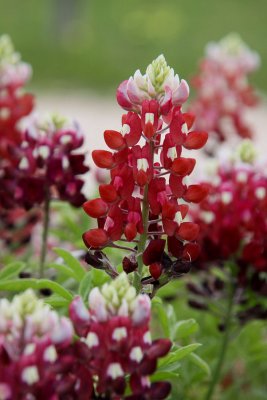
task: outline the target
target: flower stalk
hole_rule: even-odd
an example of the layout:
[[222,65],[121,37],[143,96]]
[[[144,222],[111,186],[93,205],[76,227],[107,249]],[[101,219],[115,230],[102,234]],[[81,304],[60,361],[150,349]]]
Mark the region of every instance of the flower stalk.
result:
[[44,274],[44,269],[46,257],[47,247],[48,234],[49,230],[50,212],[50,204],[51,202],[49,190],[46,190],[46,193],[44,205],[43,224],[42,240],[41,245],[41,250],[39,268],[39,278],[43,278]]
[[222,340],[221,347],[216,366],[213,373],[208,390],[206,395],[205,400],[212,400],[215,388],[220,378],[225,359],[226,357],[227,351],[230,341],[231,324],[233,311],[235,292],[233,283],[231,282],[229,285],[228,297],[228,301],[226,313],[225,318],[225,322],[224,326],[225,328]]

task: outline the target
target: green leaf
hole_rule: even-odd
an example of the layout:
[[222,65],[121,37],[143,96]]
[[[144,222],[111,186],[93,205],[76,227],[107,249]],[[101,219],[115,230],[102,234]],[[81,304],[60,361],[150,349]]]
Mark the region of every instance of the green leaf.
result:
[[180,376],[178,375],[180,374],[169,371],[157,371],[157,372],[153,374],[150,378],[150,381],[153,382],[167,380],[171,380],[176,379]]
[[51,307],[56,308],[67,307],[69,305],[69,301],[68,301],[60,296],[56,294],[53,294],[53,295],[44,299],[46,304],[50,305]]
[[55,293],[59,294],[62,297],[70,302],[73,298],[72,294],[67,290],[63,287],[57,283],[49,280],[47,279],[39,279],[41,280],[33,279],[19,279],[17,280],[7,280],[3,282],[0,282],[0,290],[9,291],[22,291],[31,288],[35,290],[44,289],[50,289]]
[[159,366],[162,367],[176,362],[181,360],[201,346],[201,344],[199,343],[194,343],[186,346],[181,347],[170,353],[159,361]]
[[58,248],[54,248],[54,250],[65,262],[69,268],[73,270],[76,276],[78,281],[81,281],[85,275],[87,273],[86,272],[77,259],[69,252],[63,249]]
[[17,261],[19,262],[13,262],[7,265],[2,269],[0,271],[0,280],[4,280],[9,279],[14,276],[18,276],[18,275],[25,267],[25,263],[21,262]]
[[178,360],[177,362],[171,363],[161,366],[158,367],[157,372],[172,372],[177,371],[181,366],[181,364]]
[[55,269],[65,275],[69,277],[79,281],[79,280],[77,276],[73,270],[66,266],[61,264],[53,263],[51,263],[46,267],[50,268]]
[[206,361],[204,361],[201,357],[194,353],[191,353],[189,356],[192,362],[196,365],[201,369],[209,376],[211,375],[211,371],[209,366]]
[[93,284],[94,288],[96,286],[101,286],[105,283],[111,280],[111,278],[107,275],[105,271],[99,269],[93,268],[91,270]]
[[164,308],[162,301],[158,298],[155,300],[154,298],[152,302],[152,307],[153,307],[157,315],[157,317],[162,327],[165,337],[169,338],[170,336],[170,328],[168,316]]
[[80,283],[78,291],[78,293],[82,298],[86,303],[89,293],[93,286],[92,274],[91,271],[88,271]]
[[178,339],[185,338],[191,335],[197,331],[198,329],[198,323],[193,319],[190,319],[186,320],[180,321],[175,324],[175,328],[174,339]]

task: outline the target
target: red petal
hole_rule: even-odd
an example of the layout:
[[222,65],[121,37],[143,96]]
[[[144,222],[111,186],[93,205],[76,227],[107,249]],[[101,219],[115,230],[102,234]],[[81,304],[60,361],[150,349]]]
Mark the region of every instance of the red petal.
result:
[[148,266],[149,265],[156,262],[161,261],[162,255],[164,251],[165,245],[165,240],[163,239],[156,239],[150,241],[143,254],[143,261],[144,265]]
[[104,133],[104,138],[107,145],[109,147],[112,149],[117,150],[122,148],[125,144],[125,143],[124,139],[121,133],[113,130],[106,130]]
[[200,245],[197,243],[187,243],[184,247],[183,254],[182,256],[185,261],[191,261],[189,262],[195,261],[198,257],[200,253]]
[[183,117],[187,125],[187,126],[189,130],[192,126],[195,120],[195,115],[193,113],[187,112],[189,113],[185,113],[184,112]]
[[161,276],[162,270],[162,264],[158,262],[156,263],[154,263],[149,266],[149,271],[152,277],[156,280]]
[[203,147],[206,143],[208,139],[208,133],[206,132],[197,132],[193,131],[188,134],[185,141],[183,145],[185,148],[190,150],[193,149],[199,149]]
[[113,155],[111,152],[104,150],[94,150],[92,153],[92,157],[95,164],[100,168],[105,168],[109,169],[113,167],[114,163],[113,159]]
[[112,184],[104,184],[99,186],[99,192],[102,199],[106,202],[111,203],[115,202],[118,196],[116,190]]
[[135,238],[137,234],[137,230],[135,224],[133,223],[128,223],[125,228],[124,232],[126,239],[130,242]]
[[199,231],[199,225],[191,222],[183,222],[180,226],[178,230],[178,234],[182,239],[190,241],[194,240],[197,238]]
[[187,190],[183,197],[185,201],[196,203],[198,203],[202,201],[207,195],[209,191],[208,186],[203,184],[199,185],[190,185]]
[[85,244],[87,247],[100,248],[108,242],[108,237],[104,230],[100,229],[96,228],[98,229],[92,229],[88,231],[83,234],[83,240]]
[[102,217],[106,215],[108,211],[108,206],[102,199],[98,198],[96,199],[90,200],[84,203],[83,206],[84,211],[90,216],[94,218],[97,218]]
[[196,160],[192,158],[185,158],[181,157],[174,160],[171,169],[171,171],[178,175],[183,176],[189,175],[193,170],[195,166],[196,162]]

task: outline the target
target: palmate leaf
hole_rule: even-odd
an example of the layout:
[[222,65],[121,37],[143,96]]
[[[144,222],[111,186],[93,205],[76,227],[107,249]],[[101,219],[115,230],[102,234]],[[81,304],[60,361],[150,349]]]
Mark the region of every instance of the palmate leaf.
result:
[[176,322],[175,327],[175,331],[174,336],[176,340],[180,339],[185,338],[197,332],[199,327],[197,322],[193,319],[187,319],[189,320],[185,320]]
[[17,261],[18,262],[13,262],[7,265],[2,269],[0,271],[0,282],[4,280],[6,280],[18,275],[25,267],[26,266],[25,263]]
[[67,267],[71,269],[75,275],[76,279],[80,282],[84,277],[86,273],[85,269],[82,266],[78,260],[69,252],[63,249],[58,248],[54,248],[54,251],[63,259],[67,266]]
[[35,290],[46,289],[50,289],[69,302],[73,299],[73,295],[67,290],[62,286],[55,282],[47,279],[19,279],[15,280],[6,280],[0,283],[0,291],[22,291],[30,288]]
[[78,291],[78,293],[82,298],[84,301],[85,302],[86,302],[89,294],[93,286],[93,280],[92,271],[88,271],[90,272],[87,272],[80,283]]

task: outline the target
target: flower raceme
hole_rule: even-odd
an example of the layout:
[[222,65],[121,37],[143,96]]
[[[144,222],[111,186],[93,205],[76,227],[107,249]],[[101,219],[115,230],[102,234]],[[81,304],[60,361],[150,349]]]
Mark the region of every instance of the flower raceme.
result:
[[229,132],[242,137],[251,137],[252,133],[250,127],[246,121],[245,114],[248,107],[253,107],[258,102],[252,86],[247,81],[248,75],[254,71],[259,67],[260,61],[258,54],[249,49],[237,34],[230,34],[217,43],[209,43],[206,48],[205,56],[200,65],[200,70],[198,74],[194,79],[192,83],[196,90],[196,97],[193,101],[190,109],[196,116],[196,129],[203,129],[216,136],[221,141],[227,140],[229,136]]
[[[136,295],[136,290],[130,286],[126,274],[122,273],[118,278],[100,288],[93,288],[89,296],[89,310],[85,307],[80,297],[76,297],[70,305],[70,315],[77,334],[80,338],[79,345],[79,354],[96,382],[95,389],[92,388],[91,398],[105,398],[105,394],[111,393],[111,398],[129,399],[163,399],[167,397],[170,391],[170,384],[166,382],[150,382],[149,376],[155,372],[158,358],[167,354],[171,346],[171,341],[167,339],[159,339],[152,341],[149,328],[150,314],[150,298],[144,294]],[[128,375],[131,392],[130,396],[124,395],[127,375]]]
[[2,35],[0,38],[0,157],[7,157],[8,153],[7,148],[13,144],[18,145],[22,139],[22,133],[20,127],[18,126],[21,119],[29,114],[33,108],[33,96],[27,93],[23,93],[22,88],[29,79],[31,75],[31,66],[21,61],[20,54],[15,52],[13,45],[10,39],[7,35]]
[[71,354],[71,349],[73,337],[73,328],[71,323],[66,317],[60,317],[41,300],[37,299],[33,291],[29,290],[24,293],[13,298],[12,303],[5,299],[0,299],[0,398],[4,400],[17,400],[29,398],[48,399],[79,398],[79,392],[76,382],[83,379],[82,371],[75,363],[75,359]]
[[77,126],[68,123],[57,116],[53,116],[42,124],[38,122],[29,126],[22,136],[22,142],[16,146],[9,148],[10,159],[6,159],[1,160],[0,166],[2,173],[0,180],[1,184],[0,192],[1,194],[1,203],[4,208],[21,207],[29,209],[36,205],[43,203],[48,195],[50,199],[57,198],[70,203],[75,206],[80,206],[85,200],[81,192],[84,182],[79,176],[88,171],[88,167],[84,164],[85,158],[84,153],[76,153],[83,143],[83,137]]
[[[181,105],[188,98],[189,90],[185,81],[181,81],[167,65],[164,56],[159,56],[148,68],[144,76],[139,72],[119,86],[117,97],[119,104],[129,112],[122,117],[122,126],[120,131],[108,130],[104,131],[104,139],[110,150],[94,150],[92,156],[97,167],[110,170],[110,182],[99,186],[100,197],[84,203],[83,208],[90,217],[97,218],[98,228],[84,232],[83,239],[89,249],[102,249],[107,246],[117,246],[114,242],[121,240],[137,243],[138,250],[132,249],[138,258],[150,242],[159,240],[166,241],[161,237],[167,235],[169,254],[186,261],[192,260],[197,254],[195,241],[198,234],[198,225],[185,220],[188,210],[187,202],[199,202],[207,195],[207,188],[203,185],[187,185],[186,178],[194,169],[196,160],[182,155],[183,149],[196,150],[204,146],[208,137],[206,132],[191,130],[194,119],[192,114],[182,112]],[[163,248],[156,261],[161,265],[165,253]]]
[[[206,270],[210,276],[210,268],[215,265],[225,269],[228,263],[235,263],[235,270],[231,279],[236,280],[236,284],[245,297],[240,296],[245,308],[246,293],[252,290],[259,296],[266,296],[267,248],[267,180],[264,171],[266,165],[257,165],[252,161],[254,150],[248,151],[248,141],[243,142],[241,148],[241,156],[242,162],[238,161],[224,163],[218,167],[215,175],[209,184],[210,188],[209,196],[194,210],[194,221],[200,225],[200,236],[201,254],[197,262],[197,271],[202,270],[204,275]],[[260,306],[253,314],[261,316],[262,308]],[[209,288],[206,292],[206,296],[212,293]],[[219,291],[224,288],[220,284]],[[196,288],[190,287],[194,292]]]

